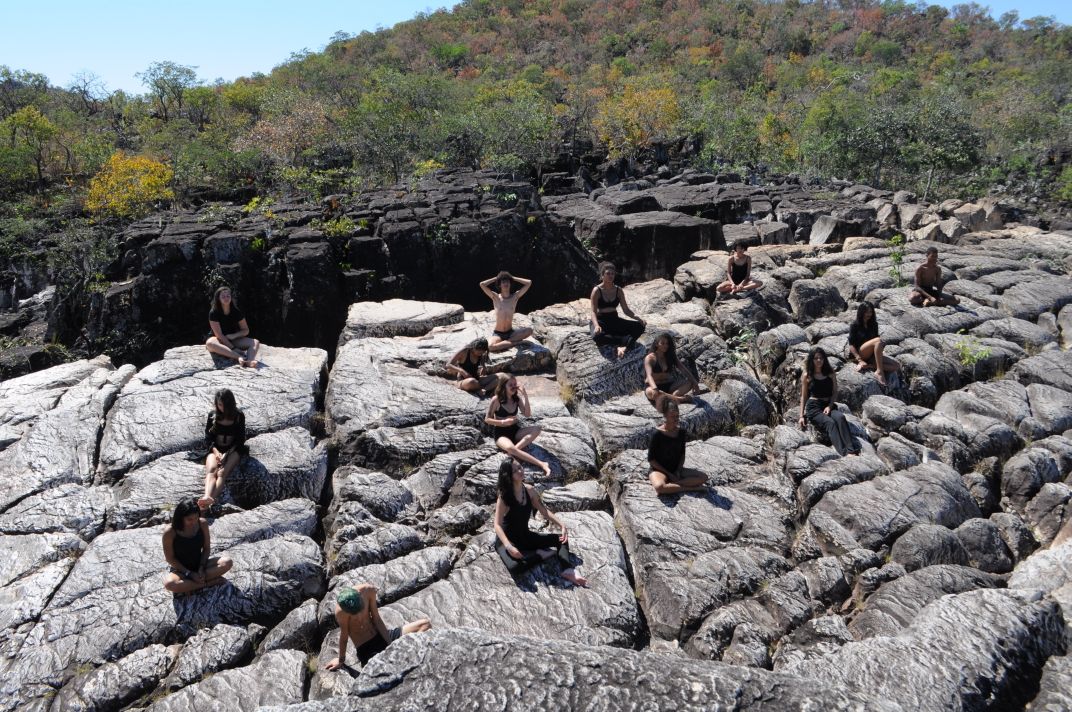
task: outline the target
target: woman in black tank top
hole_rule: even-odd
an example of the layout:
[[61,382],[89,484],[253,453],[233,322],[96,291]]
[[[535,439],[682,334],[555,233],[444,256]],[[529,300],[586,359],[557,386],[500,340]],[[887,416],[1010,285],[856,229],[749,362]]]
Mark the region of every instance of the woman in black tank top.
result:
[[[511,573],[516,575],[544,560],[557,556],[565,567],[561,574],[562,578],[576,585],[587,586],[587,580],[578,574],[572,566],[568,545],[569,535],[567,527],[545,506],[535,488],[524,483],[524,470],[517,460],[510,458],[500,465],[498,480],[498,496],[495,512],[495,529],[498,539],[496,550]],[[546,520],[560,529],[560,535],[534,533],[529,528],[529,522],[534,511],[539,511]]]
[[228,389],[221,389],[215,395],[214,408],[208,415],[205,428],[205,436],[209,451],[206,458],[204,495],[196,502],[202,510],[206,510],[214,504],[220,495],[226,479],[248,451],[246,445],[245,416],[237,406],[234,394]]
[[446,370],[458,379],[458,387],[463,390],[483,396],[490,395],[498,381],[498,376],[487,373],[487,358],[489,351],[488,339],[478,338],[456,353],[447,364]]
[[[594,287],[590,295],[591,307],[591,328],[593,337],[599,346],[614,345],[618,347],[617,354],[620,359],[643,333],[647,324],[628,307],[623,289],[615,284],[616,270],[615,266],[607,261],[599,264],[600,283]],[[632,319],[624,319],[618,315],[618,306]]]
[[211,540],[207,521],[200,517],[198,505],[192,498],[178,502],[173,512],[171,524],[165,529],[162,538],[164,557],[169,567],[164,584],[165,589],[177,595],[189,593],[207,587],[225,583],[223,576],[232,568],[233,562],[229,557],[211,557]]
[[762,287],[762,282],[751,277],[752,260],[750,256],[746,254],[747,245],[743,242],[736,242],[733,253],[727,260],[727,279],[715,287],[718,294],[736,294],[756,290]]
[[644,359],[644,366],[646,386],[645,394],[650,402],[658,409],[662,398],[669,398],[678,403],[693,402],[693,396],[689,393],[699,393],[699,384],[687,366],[680,361],[676,354],[676,345],[672,334],[664,331],[658,334],[652,342]]
[[801,393],[799,427],[804,428],[806,420],[825,430],[835,450],[842,456],[848,454],[859,455],[860,448],[851,432],[844,414],[836,406],[837,385],[836,376],[829,363],[826,351],[819,347],[814,347],[809,353],[801,381]]
[[542,470],[546,478],[551,474],[549,464],[526,452],[527,447],[538,437],[542,429],[536,425],[522,427],[519,423],[521,414],[527,418],[531,417],[531,410],[527,393],[514,376],[500,381],[494,396],[489,404],[485,419],[486,424],[493,426],[496,445],[510,456],[534,465]]

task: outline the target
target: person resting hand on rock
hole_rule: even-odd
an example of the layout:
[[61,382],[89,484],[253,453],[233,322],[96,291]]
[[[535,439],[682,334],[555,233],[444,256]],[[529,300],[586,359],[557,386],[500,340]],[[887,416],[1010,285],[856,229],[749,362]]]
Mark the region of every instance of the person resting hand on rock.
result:
[[[532,280],[512,276],[508,271],[501,271],[497,276],[481,282],[479,287],[492,300],[496,322],[489,348],[494,352],[503,351],[517,346],[534,332],[531,328],[514,328],[512,323],[518,301],[531,288]],[[516,292],[512,291],[514,280],[522,286]],[[493,286],[499,291],[492,291]]]
[[685,434],[679,429],[679,409],[677,403],[669,398],[664,398],[659,401],[659,408],[666,421],[656,429],[648,450],[648,461],[651,468],[649,480],[658,495],[676,494],[691,491],[702,491],[706,489],[707,476],[694,470],[685,475],[684,466],[686,454]]
[[837,386],[836,376],[829,363],[826,351],[818,346],[809,351],[806,364],[801,379],[801,390],[799,426],[803,429],[807,420],[826,431],[834,448],[839,455],[860,455],[860,448],[851,432],[845,416],[836,406]]
[[335,670],[345,665],[347,646],[350,641],[355,645],[357,654],[362,665],[366,665],[371,658],[383,651],[393,642],[403,635],[428,631],[431,627],[430,621],[425,618],[388,630],[379,613],[377,602],[377,588],[368,584],[359,584],[355,587],[345,587],[340,590],[336,598],[335,618],[340,627],[338,657],[325,664],[325,670]]
[[221,389],[215,395],[214,408],[208,415],[205,428],[205,435],[209,450],[205,464],[205,484],[203,497],[196,502],[203,511],[215,504],[227,477],[239,463],[242,457],[248,450],[246,446],[245,417],[242,411],[237,408],[234,394],[228,389]]
[[[544,505],[534,486],[525,484],[523,467],[515,458],[509,458],[500,465],[498,477],[498,497],[496,502],[494,528],[498,538],[496,550],[511,574],[519,574],[536,564],[557,555],[565,568],[561,574],[562,578],[578,586],[586,586],[588,581],[573,568],[568,545],[569,535],[567,527]],[[529,522],[535,509],[549,522],[560,529],[559,535],[534,533],[529,528]]]
[[178,503],[173,511],[171,524],[164,531],[162,538],[164,557],[169,567],[164,584],[165,589],[177,595],[183,595],[200,589],[225,583],[223,576],[232,568],[233,562],[229,557],[211,557],[211,541],[208,523],[200,515],[197,503],[192,499],[185,499]]
[[485,418],[487,424],[493,426],[496,445],[510,456],[539,467],[544,473],[545,477],[549,477],[551,473],[549,464],[526,452],[526,448],[540,435],[542,429],[538,426],[520,427],[519,416],[531,417],[531,408],[525,388],[518,383],[516,377],[511,376],[498,382],[494,396],[490,401]]
[[925,261],[915,271],[915,284],[909,298],[910,303],[915,306],[955,306],[960,303],[956,296],[943,294],[942,270],[938,263],[938,249],[930,245],[926,251]]
[[487,357],[489,350],[488,340],[482,338],[478,338],[456,353],[447,365],[447,371],[458,378],[458,387],[464,391],[477,393],[484,397],[494,391],[499,379],[496,375],[487,373]]
[[879,385],[886,387],[887,383],[885,374],[900,371],[900,363],[894,359],[883,355],[884,344],[878,333],[878,327],[874,308],[870,303],[865,301],[858,307],[855,320],[850,326],[848,341],[848,352],[857,362],[857,370],[861,371],[874,368]]
[[233,298],[230,287],[219,287],[214,294],[209,315],[209,323],[212,334],[206,341],[206,348],[212,353],[237,361],[241,366],[257,368],[258,364],[256,357],[260,343],[256,340],[249,337],[249,327],[244,315]]
[[[631,310],[626,301],[624,290],[614,282],[617,273],[614,265],[609,262],[602,262],[598,269],[601,280],[593,289],[590,295],[591,307],[591,325],[593,338],[599,346],[616,345],[618,358],[622,358],[626,352],[644,332],[647,324]],[[624,312],[631,320],[624,319],[618,315],[619,304]]]
[[644,360],[645,379],[646,383],[645,394],[649,401],[658,409],[661,399],[668,398],[680,403],[692,402],[692,393],[698,393],[700,389],[699,384],[690,371],[677,357],[674,337],[668,332],[662,332],[655,337],[650,346]]

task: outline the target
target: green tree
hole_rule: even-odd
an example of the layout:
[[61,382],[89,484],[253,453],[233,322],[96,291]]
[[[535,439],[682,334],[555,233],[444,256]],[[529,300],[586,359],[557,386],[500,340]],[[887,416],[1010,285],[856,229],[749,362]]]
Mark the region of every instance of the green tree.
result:
[[33,164],[39,186],[44,185],[44,173],[46,165],[50,162],[53,149],[52,141],[57,132],[56,126],[34,106],[25,106],[3,120],[3,131],[10,136],[10,147],[15,151],[21,151]]
[[182,111],[185,92],[199,84],[195,67],[187,66],[168,61],[152,63],[144,72],[136,74],[148,91],[157,110],[157,114],[165,123],[176,116]]

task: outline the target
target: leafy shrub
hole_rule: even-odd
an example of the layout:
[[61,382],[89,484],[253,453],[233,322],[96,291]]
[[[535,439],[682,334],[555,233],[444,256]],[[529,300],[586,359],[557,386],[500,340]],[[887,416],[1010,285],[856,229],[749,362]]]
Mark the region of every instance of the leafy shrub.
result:
[[168,186],[173,176],[173,171],[161,162],[142,156],[130,156],[118,150],[111,157],[106,165],[90,182],[85,204],[86,209],[93,214],[119,218],[137,218],[147,213],[158,203],[174,199],[174,193]]

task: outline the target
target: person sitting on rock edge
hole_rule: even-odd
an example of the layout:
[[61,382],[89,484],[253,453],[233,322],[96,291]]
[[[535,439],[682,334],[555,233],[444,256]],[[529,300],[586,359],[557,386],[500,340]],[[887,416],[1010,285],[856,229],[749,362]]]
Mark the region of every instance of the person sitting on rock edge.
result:
[[826,431],[834,448],[839,455],[860,455],[860,448],[850,430],[846,417],[836,406],[837,386],[836,376],[830,364],[825,350],[816,346],[809,351],[801,380],[801,390],[799,426],[803,430],[807,420]]
[[[490,343],[490,350],[494,352],[503,351],[517,346],[532,335],[533,330],[529,328],[514,329],[512,323],[518,301],[531,287],[531,280],[512,276],[508,271],[501,271],[498,275],[480,283],[481,290],[492,300],[496,323]],[[511,292],[514,280],[521,284],[520,290]],[[492,291],[491,285],[496,285],[498,292]]]
[[[615,284],[616,268],[611,262],[601,262],[598,268],[601,282],[594,287],[590,295],[591,307],[591,325],[593,338],[599,346],[616,345],[618,359],[622,358],[626,352],[644,332],[647,324],[631,310],[626,301],[624,290]],[[618,314],[619,304],[624,312],[631,320],[621,318]]]
[[359,584],[355,587],[341,588],[336,598],[335,618],[340,627],[338,657],[325,664],[325,670],[335,670],[345,665],[347,645],[353,641],[360,662],[365,665],[374,657],[403,635],[423,632],[432,628],[431,623],[426,617],[390,630],[386,627],[378,611],[376,587],[368,584]]
[[848,352],[857,362],[857,371],[875,368],[877,381],[884,389],[887,385],[885,373],[894,373],[900,370],[900,363],[894,359],[883,355],[884,344],[878,333],[878,327],[874,307],[869,302],[865,301],[858,307],[855,320],[850,326],[848,341]]
[[644,366],[646,385],[645,394],[649,401],[658,409],[660,399],[669,398],[679,403],[692,402],[693,398],[689,393],[699,393],[699,384],[687,367],[676,357],[676,345],[673,335],[668,332],[663,332],[658,334],[652,342],[644,359]]
[[515,376],[500,381],[489,404],[485,419],[486,424],[493,426],[496,445],[503,451],[512,457],[529,463],[541,469],[547,478],[551,474],[549,464],[524,451],[539,435],[542,429],[538,426],[527,426],[522,428],[518,423],[520,414],[531,418],[531,408],[525,388],[518,383]]
[[[498,539],[496,550],[509,571],[514,575],[521,573],[539,562],[557,555],[565,567],[561,574],[562,578],[578,586],[587,586],[587,580],[572,567],[568,543],[568,529],[545,505],[534,487],[524,483],[524,471],[520,463],[514,458],[509,458],[500,465],[498,477],[498,497],[496,502],[494,526]],[[529,522],[535,509],[549,522],[560,529],[559,535],[534,533],[529,528]]]
[[909,296],[909,302],[915,306],[955,306],[959,304],[958,298],[952,295],[947,295],[943,293],[942,269],[938,264],[938,249],[932,245],[926,249],[925,261],[915,271],[915,284]]
[[197,503],[192,498],[180,501],[173,510],[171,524],[163,531],[162,540],[164,557],[169,567],[164,584],[165,589],[178,596],[209,587],[225,583],[223,576],[234,566],[229,557],[211,557],[211,541],[208,523],[200,515]]
[[686,475],[684,471],[686,453],[685,435],[679,429],[679,405],[669,397],[660,400],[660,411],[664,416],[664,423],[656,428],[648,450],[648,462],[651,469],[649,480],[658,495],[667,495],[693,491],[702,491],[707,489],[707,476],[702,473],[693,471]]
[[489,345],[487,339],[479,338],[471,342],[453,356],[447,365],[446,370],[458,378],[458,388],[469,392],[478,393],[482,396],[486,396],[493,392],[499,380],[496,374],[487,374],[487,357],[489,350]]
[[743,241],[739,241],[734,244],[733,253],[727,260],[727,279],[715,287],[719,294],[736,294],[748,291],[756,290],[762,287],[762,282],[751,278],[752,261],[751,256],[746,253],[747,246]]
[[205,464],[205,484],[203,497],[197,500],[197,504],[203,511],[215,504],[227,477],[234,469],[248,450],[245,444],[246,437],[244,413],[237,407],[234,394],[228,389],[222,389],[216,392],[214,400],[214,408],[206,418],[205,435],[209,450]]
[[237,361],[241,366],[255,368],[259,365],[256,356],[260,343],[255,339],[249,338],[249,327],[244,315],[233,298],[230,288],[225,286],[217,289],[213,296],[209,318],[209,323],[212,334],[206,341],[206,348],[211,352]]

